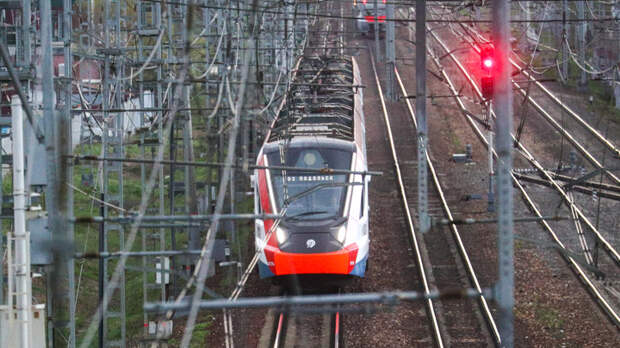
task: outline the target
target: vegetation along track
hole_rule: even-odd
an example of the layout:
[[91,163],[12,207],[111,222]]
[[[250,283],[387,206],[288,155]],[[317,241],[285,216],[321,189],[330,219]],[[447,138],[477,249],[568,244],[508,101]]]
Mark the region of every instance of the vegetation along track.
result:
[[[590,271],[590,265],[582,263],[582,258],[566,248],[565,244],[547,221],[539,222],[557,245],[553,246],[560,251],[560,255],[564,258],[592,296],[614,324],[618,326],[618,315],[615,306],[609,299],[605,297],[602,290],[606,287],[615,286],[613,282],[603,283],[595,279]],[[487,140],[476,120],[471,116],[476,114],[468,110],[462,97],[433,50],[428,49],[432,60],[440,71],[444,80],[448,85],[453,94],[458,106],[472,129],[484,146],[488,146]],[[478,97],[481,98],[480,90],[469,73],[442,40],[434,30],[429,30],[430,35],[442,48],[455,64],[471,85]],[[542,219],[541,208],[534,202],[521,183],[513,176],[514,184],[520,192],[527,206],[538,218]],[[551,182],[555,182],[551,176],[520,141],[518,147],[520,153],[543,175]],[[607,243],[597,230],[592,225],[592,232],[602,245],[607,254],[613,261],[613,268],[617,267],[617,253],[611,244]],[[578,210],[573,200],[567,199],[568,205]],[[585,215],[577,213],[578,217],[590,225]],[[555,183],[556,189],[561,189],[560,185]]]
[[[410,158],[399,158],[399,154],[415,154],[416,124],[412,106],[407,98],[407,109],[391,113],[387,109],[386,102],[383,96],[380,82],[373,59],[372,64],[376,82],[379,92],[391,150],[404,211],[407,219],[411,240],[415,251],[416,265],[420,274],[423,290],[427,293],[432,288],[443,290],[473,286],[480,294],[478,298],[481,312],[495,343],[499,344],[500,340],[496,325],[473,268],[459,234],[458,228],[454,224],[450,226],[452,241],[443,233],[436,230],[421,237],[414,229],[410,202],[415,201],[416,194],[414,188],[417,164]],[[426,301],[427,312],[437,346],[470,346],[474,345],[485,346],[489,344],[488,335],[482,327],[468,298],[455,301]],[[427,159],[435,188],[429,199],[439,203],[444,214],[451,220],[452,215],[427,152]],[[472,285],[463,283],[458,260],[459,256]],[[395,69],[397,79],[400,85],[403,95],[407,95],[397,70]],[[451,243],[455,243],[458,256],[454,255],[450,248],[445,247]],[[400,125],[392,131],[391,123]]]

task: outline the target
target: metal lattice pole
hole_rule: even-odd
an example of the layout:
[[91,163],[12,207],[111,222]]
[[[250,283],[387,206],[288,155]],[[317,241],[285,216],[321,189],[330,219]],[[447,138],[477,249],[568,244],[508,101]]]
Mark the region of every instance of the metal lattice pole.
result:
[[396,95],[394,87],[395,83],[395,75],[394,71],[395,65],[395,21],[393,21],[394,17],[394,4],[390,2],[386,7],[386,14],[387,18],[386,29],[386,95],[393,100],[396,100]]
[[[104,119],[103,150],[104,156],[114,158],[122,158],[124,154],[123,138],[124,126],[123,112],[111,113],[107,110],[114,108],[122,108],[123,89],[120,77],[123,71],[120,61],[121,31],[120,19],[121,11],[120,4],[117,0],[104,2],[104,37],[105,51],[103,89],[103,98],[102,102]],[[103,326],[102,339],[104,347],[125,347],[126,336],[125,271],[121,271],[117,284],[109,284],[108,271],[110,265],[108,260],[104,260],[103,267],[99,271],[103,281],[104,292],[103,297],[103,303],[109,303],[108,308],[104,308],[102,316]],[[112,202],[121,209],[124,205],[123,185],[123,168],[121,163],[111,161],[103,163],[103,191],[106,202]],[[124,228],[121,224],[104,222],[103,244],[104,252],[115,249],[123,250],[125,237]],[[107,205],[104,205],[103,212],[106,217],[119,214]],[[118,236],[118,245],[110,245],[109,238],[114,235]],[[118,331],[112,338],[109,331],[111,327],[118,327]],[[119,62],[115,66],[114,76],[111,71],[113,62]],[[117,301],[108,301],[115,296],[119,297]]]
[[[65,185],[61,185],[60,199],[61,211],[65,213],[61,232],[63,244],[65,251],[62,258],[63,266],[62,276],[67,282],[66,300],[63,304],[65,313],[68,309],[66,322],[68,333],[68,342],[67,347],[76,347],[76,323],[75,319],[76,307],[75,276],[74,260],[71,253],[75,244],[73,223],[67,219],[74,216],[74,202],[73,191]],[[64,108],[58,120],[60,150],[62,155],[71,155],[73,147],[72,138],[72,102],[73,86],[71,82],[73,77],[72,40],[72,0],[63,0],[63,35],[62,39],[64,47],[64,77],[61,81],[61,85],[64,89]],[[62,163],[60,168],[61,182],[73,182],[73,166],[61,158]]]
[[423,234],[430,229],[430,218],[428,214],[428,192],[427,169],[426,157],[427,145],[426,95],[426,0],[416,1],[416,115],[418,127],[417,142],[417,157],[418,165],[417,169],[418,189],[418,214],[420,229]]
[[512,162],[512,143],[511,134],[513,126],[513,117],[511,75],[511,67],[508,59],[511,50],[510,41],[510,6],[508,0],[496,0],[493,4],[493,38],[498,66],[494,90],[494,109],[496,116],[496,151],[498,155],[497,168],[498,224],[498,273],[499,277],[495,291],[499,314],[499,328],[502,347],[514,347],[514,319],[513,315],[514,297],[514,245],[513,222],[513,189],[511,180]]
[[[161,4],[140,0],[137,4],[138,14],[138,62],[145,64],[148,55],[143,47],[146,41],[152,46],[154,60],[160,60],[162,56],[162,44],[163,34]],[[166,280],[169,274],[164,272],[167,264],[165,257],[142,257],[142,284],[143,302],[146,303],[154,298],[160,301],[166,301]],[[165,83],[161,81],[164,74],[162,64],[158,64],[155,70],[158,83],[148,83],[148,88],[145,88],[144,73],[139,73],[138,82],[140,93],[140,108],[163,108],[162,95]],[[147,116],[144,112],[140,112],[140,128],[151,130],[140,134],[140,153],[143,159],[147,156],[147,147],[151,149],[150,154],[151,158],[155,158],[154,147],[163,143],[163,137],[161,129],[161,124],[153,129],[151,121],[147,120],[146,116],[156,119],[161,120],[164,115],[163,111],[149,113]],[[142,242],[142,250],[162,251],[166,249],[165,240],[165,228],[143,228],[141,232]],[[157,330],[161,323],[155,320],[155,317],[144,311],[143,316],[143,336],[146,341],[157,338]],[[157,183],[159,192],[157,213],[164,214],[163,167],[157,173]],[[140,188],[141,196],[145,194],[146,186],[147,169],[143,163],[140,168]],[[157,41],[161,44],[156,47]]]

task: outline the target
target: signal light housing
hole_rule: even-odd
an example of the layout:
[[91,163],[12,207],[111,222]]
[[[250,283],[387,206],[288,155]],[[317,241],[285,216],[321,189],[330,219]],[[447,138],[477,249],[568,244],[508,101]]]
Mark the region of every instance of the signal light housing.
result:
[[481,79],[481,91],[484,99],[491,99],[493,96],[493,90],[494,80],[492,76],[483,76]]
[[496,70],[496,66],[495,53],[494,47],[490,44],[488,44],[480,47],[480,54],[481,60],[480,62],[483,73],[481,77],[481,91],[484,99],[490,100],[493,96],[494,74]]

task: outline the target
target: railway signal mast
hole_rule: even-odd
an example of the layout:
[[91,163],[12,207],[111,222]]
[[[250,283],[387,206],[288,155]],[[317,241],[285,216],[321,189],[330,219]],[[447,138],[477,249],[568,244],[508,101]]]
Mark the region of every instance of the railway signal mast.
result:
[[492,71],[495,78],[492,95],[495,103],[497,138],[496,145],[498,158],[497,179],[498,203],[498,281],[495,286],[496,300],[500,319],[499,329],[503,347],[514,347],[514,316],[513,312],[514,300],[514,243],[513,226],[513,189],[511,179],[511,173],[513,161],[511,132],[512,126],[513,107],[510,64],[509,65],[510,41],[510,2],[506,0],[497,0],[493,2],[492,15],[493,20],[492,27],[494,47],[496,51],[493,56],[496,67]]
[[[494,76],[493,74],[497,66],[495,58],[495,51],[492,44],[487,44],[480,49],[482,75],[480,84],[483,97],[487,103],[487,114],[486,120],[491,121],[492,100],[493,94]],[[493,156],[493,139],[494,135],[492,127],[490,127],[488,137],[488,165],[489,175],[488,198],[488,203],[487,210],[491,212],[495,211],[494,177]]]

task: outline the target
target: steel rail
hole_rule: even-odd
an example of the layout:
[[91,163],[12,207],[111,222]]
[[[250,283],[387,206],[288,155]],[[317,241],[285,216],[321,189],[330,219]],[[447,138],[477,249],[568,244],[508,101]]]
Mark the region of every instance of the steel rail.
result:
[[272,344],[270,345],[274,348],[279,348],[283,346],[284,340],[284,336],[283,336],[286,324],[287,324],[287,320],[285,312],[281,312],[276,314],[276,320],[275,331]]
[[[260,254],[266,245],[266,244],[258,247],[248,265],[228,299],[230,301],[237,301],[247,282],[258,262],[260,257]],[[225,338],[226,347],[234,347],[233,326],[232,316],[231,312],[223,309]],[[291,168],[287,166],[270,167],[264,166],[249,166],[249,168],[258,169],[287,170],[291,170]],[[280,220],[277,219],[265,236],[265,241],[269,240],[273,232],[278,225]],[[279,320],[279,325],[286,325],[287,316],[281,312]],[[278,347],[284,342],[277,340],[273,347]],[[299,71],[300,71],[296,65],[293,71],[294,76]],[[305,37],[304,42],[304,51],[307,47],[308,41]],[[286,205],[281,211],[282,215],[284,215],[286,211]],[[328,30],[324,36],[326,37],[329,32]],[[278,330],[277,335],[282,334]]]
[[[501,338],[496,324],[487,301],[483,294],[482,289],[479,282],[462,240],[456,224],[452,223],[450,225],[453,237],[458,247],[459,253],[467,271],[468,276],[475,288],[480,294],[478,298],[486,321],[492,334],[495,344],[501,346]],[[427,150],[426,154],[428,166],[436,189],[439,195],[444,212],[448,217],[449,221],[453,221],[454,219],[444,194],[431,158]],[[409,99],[405,99],[413,124],[417,129],[417,125],[414,110]],[[394,69],[396,78],[402,91],[403,95],[407,95],[407,93],[399,73],[395,65]]]
[[335,312],[332,316],[332,326],[331,328],[333,332],[333,336],[332,338],[330,347],[333,348],[339,348],[340,346],[341,328],[342,330],[341,323],[341,313],[339,312]]
[[[526,203],[531,210],[540,220],[540,222],[558,245],[561,250],[566,251],[559,253],[562,257],[576,274],[599,305],[617,327],[620,326],[620,318],[608,301],[603,297],[599,290],[590,279],[582,267],[576,262],[574,258],[570,257],[567,249],[547,222],[542,218],[544,217],[519,181],[513,174],[511,174],[513,182],[521,193]],[[488,148],[488,141],[478,126],[475,120],[471,117],[469,112],[459,97],[455,96],[458,105],[470,126],[483,145]],[[441,69],[451,90],[456,93],[456,88],[439,63],[434,59],[435,64]],[[497,154],[493,150],[493,156],[497,159]],[[474,85],[474,90],[478,87]],[[432,30],[430,33],[434,35]]]
[[[537,168],[540,173],[546,177],[546,178],[560,194],[569,207],[575,204],[567,195],[560,184],[557,183],[552,177],[531,154],[520,141],[518,145],[521,152],[528,161]],[[602,236],[598,230],[581,211],[581,210],[576,207],[576,212],[582,222],[586,224],[603,248],[610,256],[617,266],[620,266],[620,256],[611,244]],[[460,71],[466,78],[478,96],[482,99],[482,94],[478,86],[459,60],[452,53],[447,53],[447,54],[457,66]],[[446,52],[451,52],[445,44],[436,34],[433,30],[428,31],[435,40]],[[459,97],[455,97],[462,108],[462,110],[466,110]],[[493,112],[490,113],[494,116],[495,116]],[[514,134],[512,139],[515,139]]]
[[[529,82],[534,82],[536,86],[540,88],[555,104],[559,106],[576,121],[585,128],[600,142],[611,151],[612,151],[617,158],[620,158],[620,150],[596,129],[591,126],[573,110],[556,96],[546,87],[542,83],[538,81],[523,67],[519,65],[516,61],[511,58],[509,58],[510,63],[521,73],[526,77],[527,77]],[[478,37],[487,42],[490,42],[486,38],[474,29],[464,27],[463,30],[469,30],[475,33]],[[527,98],[533,101],[532,97]],[[519,87],[517,83],[513,82],[518,87]]]
[[606,138],[596,129],[591,126],[584,120],[575,112],[568,106],[564,103],[547,88],[540,82],[531,76],[525,69],[520,66],[511,58],[509,60],[513,66],[514,66],[525,76],[529,79],[529,81],[535,82],[536,86],[540,88],[547,96],[559,106],[568,114],[581,125],[589,131],[594,137],[611,151],[614,153],[617,158],[620,158],[620,150]]
[[564,128],[537,102],[523,89],[521,85],[513,80],[512,82],[517,89],[519,93],[526,97],[530,104],[559,132],[593,165],[598,169],[602,170],[605,174],[607,176],[614,181],[616,185],[620,184],[620,179],[608,170],[591,154],[583,146],[580,142],[576,139]]
[[[394,139],[381,86],[376,69],[374,58],[370,48],[368,50],[382,107],[383,115],[386,125],[391,152],[394,163],[397,179],[399,186],[399,191],[402,197],[403,207],[405,211],[409,230],[415,253],[416,260],[423,285],[425,294],[429,294],[431,290],[429,284],[425,270],[426,268],[422,258],[421,251],[417,238],[418,237],[414,228],[413,219],[410,211],[405,189],[403,178],[401,171],[395,146]],[[433,333],[438,347],[444,347],[443,339],[436,313],[431,299],[429,297],[426,301],[428,314],[431,320]]]
[[[600,197],[618,201],[620,201],[620,194],[618,193],[605,191],[599,187],[599,189],[591,188],[579,185],[571,186],[570,191],[583,193],[590,195],[596,195]],[[519,180],[528,181],[532,183],[549,187],[553,187],[553,185],[546,180],[538,178],[539,177],[530,176],[518,173],[513,173]],[[561,180],[555,175],[553,175],[555,180]]]
[[[585,148],[578,140],[555,120],[539,103],[535,101],[517,81],[513,80],[511,81],[518,91],[519,91],[547,122],[560,133],[594,166],[598,169],[602,170],[610,179],[614,181],[616,185],[620,184],[620,179],[615,175],[609,171],[589,152]],[[476,52],[479,52],[479,48],[467,35],[463,35],[464,38]],[[481,38],[485,38],[473,29],[461,26],[463,29],[471,31]],[[618,150],[610,143],[612,153],[613,152],[617,155]],[[577,121],[583,125],[584,121],[573,112],[573,114],[579,118]],[[606,139],[601,136],[602,139],[606,140]],[[540,84],[540,81],[535,83]],[[601,140],[598,136],[597,139]],[[593,128],[592,131],[596,131]],[[528,76],[531,81],[532,79]]]
[[567,176],[560,174],[556,173],[552,173],[554,179],[567,182],[568,183],[564,185],[573,185],[590,187],[599,189],[600,190],[606,190],[612,192],[620,193],[620,186],[591,181],[587,180],[588,181],[582,181],[578,182],[578,180],[573,177]]

